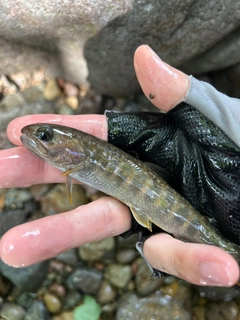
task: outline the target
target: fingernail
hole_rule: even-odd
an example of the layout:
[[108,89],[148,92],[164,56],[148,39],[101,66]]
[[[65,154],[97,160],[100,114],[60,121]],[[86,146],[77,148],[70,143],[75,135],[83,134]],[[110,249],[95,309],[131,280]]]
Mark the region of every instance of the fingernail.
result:
[[226,286],[230,286],[234,284],[230,281],[230,277],[227,266],[219,263],[217,262],[208,261],[206,262],[202,262],[199,267],[199,271],[201,275],[200,284],[203,285],[207,285]]

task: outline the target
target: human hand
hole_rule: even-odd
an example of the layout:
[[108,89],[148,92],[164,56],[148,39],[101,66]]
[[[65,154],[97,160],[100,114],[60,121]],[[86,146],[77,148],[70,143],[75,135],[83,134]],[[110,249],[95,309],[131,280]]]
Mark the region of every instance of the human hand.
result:
[[[29,265],[54,256],[61,252],[88,242],[99,240],[106,237],[120,234],[130,228],[131,222],[131,216],[127,207],[116,200],[109,197],[105,197],[96,201],[68,212],[27,223],[9,230],[2,238],[0,244],[0,256],[6,263],[16,266]],[[221,249],[213,246],[185,243],[173,238],[169,235],[162,233],[151,237],[144,243],[144,253],[146,258],[154,268],[175,275],[195,284],[218,285],[232,286],[239,278],[239,267],[235,260]],[[136,51],[134,63],[139,81],[147,97],[152,93],[157,92],[152,102],[166,112],[184,99],[189,85],[189,77],[164,63],[146,46],[142,46]],[[23,187],[38,183],[57,182],[64,181],[58,171],[40,159],[30,154],[25,148],[20,147],[0,152],[0,172],[1,178],[0,187]],[[107,117],[98,115],[86,116],[34,115],[16,119],[8,126],[8,134],[11,141],[17,145],[22,145],[19,139],[21,128],[25,125],[38,122],[55,122],[59,124],[71,126],[95,135],[106,140],[107,136]]]

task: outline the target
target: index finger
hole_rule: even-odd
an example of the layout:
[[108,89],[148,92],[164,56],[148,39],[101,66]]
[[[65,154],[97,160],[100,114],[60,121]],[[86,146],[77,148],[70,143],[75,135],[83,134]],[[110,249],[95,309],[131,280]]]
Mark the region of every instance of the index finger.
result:
[[95,114],[89,115],[70,115],[48,114],[41,114],[37,115],[29,115],[17,118],[10,122],[7,129],[8,136],[11,142],[16,145],[22,145],[20,140],[21,130],[24,126],[35,123],[53,123],[67,126],[75,128],[96,136],[102,139],[107,140],[107,123],[106,116],[102,115]]

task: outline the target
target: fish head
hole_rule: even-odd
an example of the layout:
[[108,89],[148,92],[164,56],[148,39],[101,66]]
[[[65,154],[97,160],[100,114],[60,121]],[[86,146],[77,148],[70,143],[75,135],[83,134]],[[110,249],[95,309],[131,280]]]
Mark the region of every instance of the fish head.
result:
[[71,168],[76,165],[80,165],[84,159],[86,155],[86,153],[80,142],[82,138],[78,135],[82,133],[75,129],[59,125],[51,124],[46,124],[36,123],[38,124],[33,124],[23,127],[21,131],[22,133],[20,138],[24,146],[36,155],[50,163],[61,170],[67,170]]

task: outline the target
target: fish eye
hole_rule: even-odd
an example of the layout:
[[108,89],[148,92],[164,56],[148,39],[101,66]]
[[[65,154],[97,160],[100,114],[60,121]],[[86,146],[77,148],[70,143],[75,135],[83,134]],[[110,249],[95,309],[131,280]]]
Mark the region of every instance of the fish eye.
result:
[[48,127],[41,127],[36,130],[36,134],[37,138],[38,138],[43,141],[48,141],[52,140],[53,136],[54,136],[54,132],[53,132],[52,128]]

